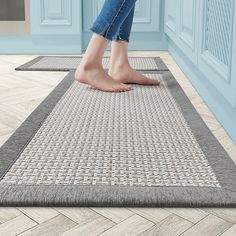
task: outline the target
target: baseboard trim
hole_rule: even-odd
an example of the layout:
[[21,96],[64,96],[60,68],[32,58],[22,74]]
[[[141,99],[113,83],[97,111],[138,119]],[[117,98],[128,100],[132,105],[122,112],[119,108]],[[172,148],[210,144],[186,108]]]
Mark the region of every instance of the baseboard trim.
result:
[[81,35],[25,35],[19,36],[0,36],[0,54],[36,54],[40,55],[49,54],[80,54],[82,51]]

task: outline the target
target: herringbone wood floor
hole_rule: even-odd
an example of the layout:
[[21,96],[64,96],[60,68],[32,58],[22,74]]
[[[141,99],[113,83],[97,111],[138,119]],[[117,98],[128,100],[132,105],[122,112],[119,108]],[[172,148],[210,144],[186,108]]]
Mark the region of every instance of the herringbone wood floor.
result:
[[[0,208],[0,236],[21,235],[86,235],[157,235],[172,236],[177,235],[188,236],[213,236],[217,235],[230,236],[236,235],[236,209],[190,208],[22,208]],[[14,68],[36,57],[35,55],[15,56],[17,55],[2,55],[0,58],[0,144],[3,144],[14,131],[49,93],[63,79],[67,72],[29,72],[15,71]],[[214,134],[220,141],[235,162],[236,162],[236,146],[230,139],[224,130],[214,117],[175,62],[167,52],[133,52],[129,55],[138,55],[149,56],[156,55],[161,56],[176,77],[179,82],[192,102]]]

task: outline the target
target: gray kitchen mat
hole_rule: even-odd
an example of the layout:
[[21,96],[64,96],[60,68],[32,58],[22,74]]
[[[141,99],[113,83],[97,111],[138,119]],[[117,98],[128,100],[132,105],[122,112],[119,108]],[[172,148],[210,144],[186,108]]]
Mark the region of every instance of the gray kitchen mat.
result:
[[[39,56],[29,62],[26,63],[16,68],[15,69],[15,70],[32,71],[68,71],[72,69],[76,69],[80,62],[82,58],[81,56]],[[129,57],[129,61],[132,67],[138,70],[156,70],[165,71],[169,69],[167,67],[160,57]],[[103,65],[105,69],[108,69],[109,65],[109,57],[104,57],[103,61]]]
[[167,70],[161,73],[144,71],[148,77],[161,80],[161,86],[149,86],[133,85],[133,91],[121,93],[112,93],[99,91],[74,80],[75,70],[71,70],[63,80],[33,112],[6,142],[0,150],[0,206],[76,206],[171,207],[236,207],[236,166],[223,148],[206,125],[171,73]]

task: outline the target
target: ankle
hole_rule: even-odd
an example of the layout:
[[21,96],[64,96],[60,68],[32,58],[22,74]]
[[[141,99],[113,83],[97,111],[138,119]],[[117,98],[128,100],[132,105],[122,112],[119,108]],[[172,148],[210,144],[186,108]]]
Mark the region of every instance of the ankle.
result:
[[109,70],[112,71],[118,71],[126,69],[130,69],[131,67],[128,61],[115,61],[117,62],[112,62],[111,61]]
[[85,71],[95,69],[102,69],[102,62],[101,62],[97,60],[88,60],[84,58],[81,62],[79,67],[83,70]]

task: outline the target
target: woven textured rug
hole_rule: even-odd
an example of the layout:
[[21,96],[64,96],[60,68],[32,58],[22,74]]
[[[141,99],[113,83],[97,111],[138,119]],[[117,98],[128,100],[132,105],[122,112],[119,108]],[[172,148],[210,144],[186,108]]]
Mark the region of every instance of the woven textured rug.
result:
[[[15,70],[40,71],[67,71],[71,70],[76,69],[80,62],[82,58],[81,56],[40,56],[16,68],[15,69]],[[169,69],[167,67],[160,57],[129,57],[129,61],[132,67],[138,70],[156,70],[165,71]],[[108,70],[110,58],[108,57],[104,57],[103,60],[103,67]]]
[[168,70],[162,73],[145,71],[150,78],[161,80],[161,86],[148,86],[132,85],[134,90],[123,93],[106,93],[89,87],[74,80],[74,69],[64,79],[34,111],[6,142],[0,150],[0,206],[99,206],[174,207],[236,207],[236,166],[224,149],[210,131],[177,82]]

